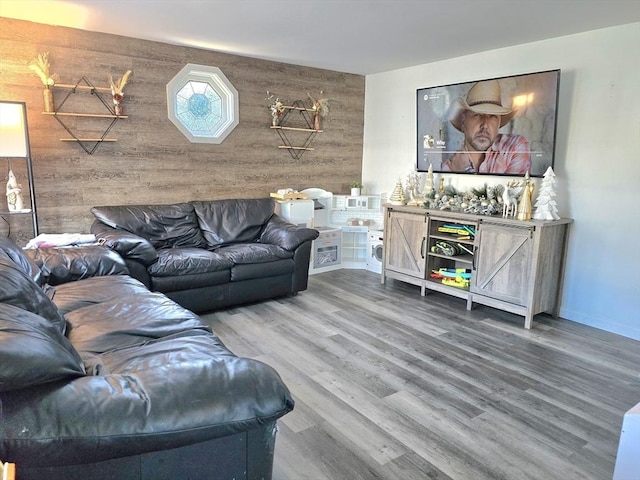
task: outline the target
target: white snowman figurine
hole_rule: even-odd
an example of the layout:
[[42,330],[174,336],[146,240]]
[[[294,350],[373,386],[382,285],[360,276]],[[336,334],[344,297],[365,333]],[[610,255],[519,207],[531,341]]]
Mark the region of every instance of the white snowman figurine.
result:
[[8,181],[6,187],[6,193],[8,209],[10,212],[19,211],[23,210],[24,204],[21,194],[21,185],[17,183],[17,180],[12,170],[9,170],[8,177]]

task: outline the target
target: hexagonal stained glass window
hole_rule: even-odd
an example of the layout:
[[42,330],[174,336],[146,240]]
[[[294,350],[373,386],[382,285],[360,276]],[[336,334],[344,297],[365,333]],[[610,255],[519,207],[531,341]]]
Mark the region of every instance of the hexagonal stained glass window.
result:
[[167,84],[168,114],[169,118],[176,126],[192,143],[221,143],[224,139],[239,123],[238,108],[238,93],[219,68],[198,65],[188,64]]
[[206,134],[217,127],[222,120],[222,110],[221,112],[222,100],[219,94],[207,83],[190,81],[181,89],[177,93],[176,117],[194,134]]

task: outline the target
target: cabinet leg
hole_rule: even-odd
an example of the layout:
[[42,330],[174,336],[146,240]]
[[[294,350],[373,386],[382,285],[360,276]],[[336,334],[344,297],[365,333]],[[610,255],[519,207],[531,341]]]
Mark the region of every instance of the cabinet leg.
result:
[[466,309],[469,311],[471,311],[473,307],[473,301],[471,296],[470,295],[467,299]]
[[531,329],[532,325],[533,316],[531,313],[527,313],[525,316],[525,320],[524,327],[526,329]]

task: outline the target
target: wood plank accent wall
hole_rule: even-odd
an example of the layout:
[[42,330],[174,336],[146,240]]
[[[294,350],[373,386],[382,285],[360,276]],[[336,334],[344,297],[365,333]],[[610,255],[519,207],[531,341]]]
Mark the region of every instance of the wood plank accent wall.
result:
[[[40,230],[45,233],[87,232],[93,219],[89,209],[96,205],[167,203],[206,199],[263,197],[280,188],[320,187],[336,193],[347,193],[350,181],[361,179],[363,137],[365,77],[137,39],[4,18],[0,18],[0,99],[27,102]],[[108,135],[119,141],[100,145],[92,156],[75,143],[61,142],[68,134],[52,116],[43,115],[42,84],[27,64],[36,54],[48,51],[52,72],[59,74],[59,83],[72,84],[85,75],[95,86],[107,87],[109,75],[117,79],[129,68],[134,73],[125,89],[124,112],[130,118],[120,120]],[[187,63],[218,66],[239,92],[240,123],[221,145],[190,143],[167,118],[166,85]],[[311,146],[316,148],[295,161],[287,151],[277,148],[281,141],[276,132],[270,129],[270,119],[265,100],[267,89],[287,102],[307,99],[307,93],[329,98],[329,116]],[[104,107],[96,100],[84,96],[68,100],[64,110],[101,112]],[[66,117],[65,123],[86,133],[99,133],[106,120]],[[11,237],[21,242],[31,237],[29,218],[18,219],[11,217]],[[26,173],[13,163],[19,182],[26,188]],[[8,229],[6,222],[0,222],[0,235],[7,236]],[[55,90],[57,101],[66,93],[62,90]],[[6,182],[6,167],[1,163],[2,175]]]

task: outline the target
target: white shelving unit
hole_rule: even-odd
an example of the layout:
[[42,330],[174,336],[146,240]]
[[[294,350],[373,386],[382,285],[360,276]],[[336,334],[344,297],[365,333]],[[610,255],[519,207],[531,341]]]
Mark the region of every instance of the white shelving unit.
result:
[[366,268],[368,231],[368,227],[354,226],[346,226],[342,228],[342,264],[344,268]]
[[365,269],[367,260],[368,234],[369,230],[381,230],[383,225],[383,215],[380,195],[363,195],[359,196],[333,195],[329,218],[331,226],[342,228],[342,268]]

